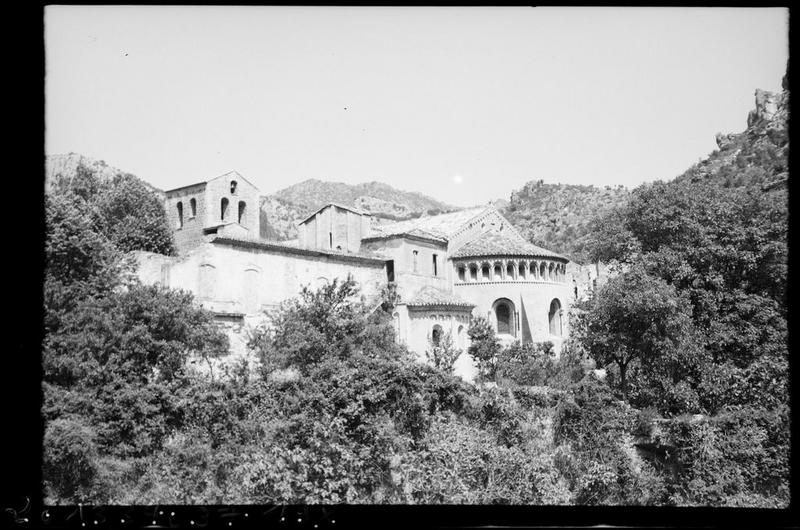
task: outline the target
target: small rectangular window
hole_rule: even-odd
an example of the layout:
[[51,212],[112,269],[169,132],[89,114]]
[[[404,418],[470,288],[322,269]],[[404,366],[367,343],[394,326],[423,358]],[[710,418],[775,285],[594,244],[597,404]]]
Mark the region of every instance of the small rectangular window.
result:
[[438,276],[438,255],[433,253],[432,258],[432,266],[433,274],[434,276]]
[[418,272],[418,252],[417,250],[413,250],[412,255],[412,268],[413,272]]
[[393,282],[395,281],[394,272],[394,260],[388,260],[387,263],[387,278],[388,282]]

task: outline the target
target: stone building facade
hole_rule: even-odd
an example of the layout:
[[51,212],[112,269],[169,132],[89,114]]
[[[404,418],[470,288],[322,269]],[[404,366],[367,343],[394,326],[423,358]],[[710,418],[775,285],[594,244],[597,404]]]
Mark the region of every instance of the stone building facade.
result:
[[[331,203],[312,213],[298,225],[298,241],[280,242],[259,238],[259,190],[235,171],[216,178],[165,192],[165,209],[173,225],[178,256],[165,256],[144,252],[136,253],[139,278],[145,283],[156,283],[189,291],[230,331],[234,356],[248,356],[244,346],[247,328],[262,321],[266,312],[274,309],[284,300],[296,296],[304,285],[313,287],[352,275],[368,300],[378,301],[380,290],[393,282],[400,297],[393,316],[397,338],[423,359],[426,351],[449,333],[456,347],[465,351],[469,343],[466,331],[473,317],[487,317],[504,343],[553,341],[557,351],[569,332],[568,309],[579,293],[573,279],[585,271],[562,256],[527,242],[492,205],[382,225],[372,223],[369,215],[354,208]],[[477,372],[468,355],[463,352],[456,363],[456,374],[471,380]]]

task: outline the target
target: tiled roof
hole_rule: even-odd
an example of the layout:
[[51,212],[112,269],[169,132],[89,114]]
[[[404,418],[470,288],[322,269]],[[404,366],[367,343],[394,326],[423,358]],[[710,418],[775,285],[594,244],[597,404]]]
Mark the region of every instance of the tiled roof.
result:
[[466,301],[451,293],[446,292],[431,286],[425,286],[413,296],[410,300],[405,303],[409,306],[451,306],[468,308],[472,308],[476,305]]
[[363,252],[354,253],[329,249],[305,248],[298,245],[295,241],[289,242],[280,242],[262,239],[225,235],[223,236],[216,236],[211,239],[212,243],[249,248],[269,250],[293,254],[315,256],[325,256],[346,261],[370,262],[374,263],[385,262],[386,258],[375,253]]
[[173,188],[169,190],[165,190],[164,194],[165,193],[169,193],[186,188],[207,184],[207,183],[217,179],[225,177],[228,178],[232,177],[238,180],[242,180],[246,182],[258,190],[258,187],[251,182],[239,173],[237,171],[233,170],[209,179]]
[[431,216],[427,216],[398,222],[380,226],[374,228],[375,232],[374,237],[407,234],[415,230],[419,230],[426,234],[446,239],[448,238],[471,219],[487,209],[487,206],[473,208]]
[[385,239],[395,237],[409,236],[440,242],[447,242],[446,238],[436,234],[434,234],[418,228],[413,228],[413,229],[400,233],[383,234],[383,233],[371,235],[361,239],[364,240],[370,240]]
[[456,258],[471,257],[494,256],[528,256],[551,257],[568,259],[553,252],[524,241],[514,238],[508,237],[498,232],[490,231],[467,243],[454,252],[451,257]]
[[360,215],[371,215],[370,213],[351,206],[346,206],[338,203],[332,202],[328,202],[307,215],[298,224],[303,224],[319,212],[331,206],[338,207],[336,208],[347,210]]

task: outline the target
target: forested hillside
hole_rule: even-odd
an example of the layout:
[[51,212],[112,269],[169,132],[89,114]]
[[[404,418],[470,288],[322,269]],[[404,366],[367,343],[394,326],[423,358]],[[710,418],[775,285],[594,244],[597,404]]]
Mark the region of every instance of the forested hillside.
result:
[[686,487],[671,494],[689,504],[770,506],[787,504],[789,492],[789,355],[787,339],[788,208],[787,191],[789,142],[787,132],[788,90],[779,95],[756,92],[756,109],[749,114],[747,130],[740,134],[718,136],[720,149],[676,179],[644,185],[634,190],[628,203],[608,213],[591,236],[589,255],[595,259],[617,262],[625,272],[610,280],[592,299],[576,308],[574,335],[590,356],[610,370],[609,382],[628,402],[653,416],[667,418],[642,430],[653,446],[676,455],[668,465]]
[[512,192],[509,204],[500,210],[528,240],[537,245],[562,254],[580,263],[585,263],[588,258],[586,247],[589,235],[593,229],[595,217],[603,214],[614,207],[625,203],[629,195],[629,190],[621,186],[600,188],[593,186],[554,184],[546,184],[541,180],[528,182],[521,190]]

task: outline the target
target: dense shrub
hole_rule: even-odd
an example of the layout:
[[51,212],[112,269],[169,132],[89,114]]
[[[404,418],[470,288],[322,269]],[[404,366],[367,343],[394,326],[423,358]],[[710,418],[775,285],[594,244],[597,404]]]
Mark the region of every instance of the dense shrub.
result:
[[43,469],[44,483],[50,499],[73,504],[93,498],[94,482],[97,475],[97,449],[94,442],[95,434],[91,428],[76,417],[63,417],[48,423],[44,436]]
[[570,393],[560,401],[554,417],[554,443],[561,446],[556,455],[556,464],[567,479],[575,495],[575,502],[582,504],[657,504],[663,501],[665,491],[663,481],[649,464],[639,459],[627,438],[634,421],[633,413],[624,403],[617,401],[609,387],[588,375],[581,381],[571,387]]
[[552,342],[523,344],[517,341],[504,349],[498,356],[496,371],[498,380],[507,380],[519,385],[532,385],[537,386],[547,384],[554,376],[556,372],[557,361],[554,359],[553,346]]
[[484,317],[479,317],[472,320],[468,329],[467,333],[470,339],[470,343],[467,352],[475,362],[478,368],[478,379],[484,381],[494,381],[498,356],[502,349],[502,347],[491,324]]
[[670,484],[670,491],[676,503],[694,505],[749,505],[783,507],[788,506],[789,496],[788,484],[789,472],[789,426],[788,408],[782,407],[775,411],[751,408],[722,413],[714,417],[697,419],[689,417],[676,419],[664,425],[664,443],[676,447],[679,473]]
[[452,373],[455,362],[462,352],[462,350],[456,348],[454,345],[451,332],[447,332],[439,338],[438,344],[434,342],[432,338],[429,339],[429,344],[426,350],[425,355],[429,363],[437,369],[448,373]]

